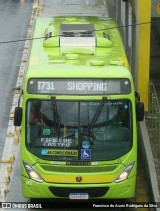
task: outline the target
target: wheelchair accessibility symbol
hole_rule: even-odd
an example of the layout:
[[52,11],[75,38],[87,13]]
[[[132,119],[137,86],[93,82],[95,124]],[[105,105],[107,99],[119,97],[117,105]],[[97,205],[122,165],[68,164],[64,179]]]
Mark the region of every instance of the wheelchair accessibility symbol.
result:
[[81,159],[91,159],[91,149],[81,149]]

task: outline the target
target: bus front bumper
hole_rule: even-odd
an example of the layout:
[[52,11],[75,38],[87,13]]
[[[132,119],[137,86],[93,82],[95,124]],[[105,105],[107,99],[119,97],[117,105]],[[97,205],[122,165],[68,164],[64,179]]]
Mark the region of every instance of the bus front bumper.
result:
[[22,186],[23,196],[27,198],[62,198],[69,199],[69,196],[72,192],[72,194],[77,193],[83,193],[87,194],[88,192],[89,199],[118,199],[133,198],[135,193],[135,186],[136,178],[135,176],[127,179],[127,180],[118,183],[112,182],[113,183],[99,184],[57,184],[42,182],[42,183],[34,181],[23,176],[22,177]]

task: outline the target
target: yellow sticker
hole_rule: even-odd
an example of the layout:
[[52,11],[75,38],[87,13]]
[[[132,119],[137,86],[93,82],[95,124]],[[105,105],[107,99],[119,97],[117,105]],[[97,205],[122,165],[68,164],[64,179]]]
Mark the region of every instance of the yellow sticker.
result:
[[47,150],[46,155],[59,156],[78,156],[78,150]]

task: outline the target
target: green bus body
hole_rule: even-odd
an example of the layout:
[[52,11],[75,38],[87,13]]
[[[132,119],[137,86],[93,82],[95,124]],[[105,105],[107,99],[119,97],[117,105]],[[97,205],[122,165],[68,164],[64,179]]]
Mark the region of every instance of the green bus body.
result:
[[[136,103],[134,86],[126,56],[123,47],[120,34],[116,24],[112,19],[92,17],[56,17],[52,18],[37,18],[34,31],[33,38],[45,37],[42,39],[33,39],[28,67],[24,81],[23,94],[23,112],[21,128],[21,149],[22,187],[24,197],[31,198],[49,198],[94,199],[129,198],[134,197],[135,191],[137,164],[137,142],[136,119]],[[120,108],[124,116],[120,123],[114,123],[113,113]],[[41,116],[34,119],[31,112],[34,114],[39,113],[32,107],[38,102],[41,109]],[[42,120],[36,126],[38,118]]]

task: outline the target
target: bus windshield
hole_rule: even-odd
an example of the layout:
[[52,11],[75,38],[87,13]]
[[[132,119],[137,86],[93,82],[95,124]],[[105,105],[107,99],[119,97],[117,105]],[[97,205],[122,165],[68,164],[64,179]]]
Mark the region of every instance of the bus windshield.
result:
[[109,100],[95,101],[57,100],[53,98],[49,100],[30,99],[27,103],[26,123],[26,145],[28,150],[35,155],[45,160],[72,161],[100,161],[116,159],[125,154],[132,148],[132,111],[131,102],[125,99],[117,100]]

